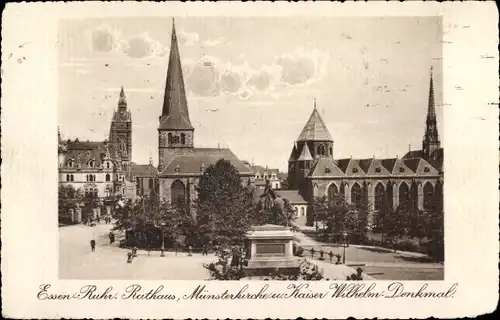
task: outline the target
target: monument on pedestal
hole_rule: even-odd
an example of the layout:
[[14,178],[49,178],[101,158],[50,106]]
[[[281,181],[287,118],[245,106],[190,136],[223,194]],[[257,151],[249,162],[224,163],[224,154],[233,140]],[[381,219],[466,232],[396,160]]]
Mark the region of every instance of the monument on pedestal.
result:
[[258,226],[254,227],[253,230],[247,233],[248,245],[247,249],[250,253],[246,255],[248,259],[248,265],[244,268],[247,275],[267,275],[277,269],[284,273],[299,273],[300,258],[293,256],[293,240],[294,236],[292,231],[283,226],[267,224],[269,225]]

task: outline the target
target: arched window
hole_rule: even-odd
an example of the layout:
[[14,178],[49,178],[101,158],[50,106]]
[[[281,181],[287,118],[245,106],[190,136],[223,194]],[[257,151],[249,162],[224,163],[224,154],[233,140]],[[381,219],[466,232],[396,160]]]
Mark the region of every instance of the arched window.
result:
[[106,163],[106,168],[110,169],[108,168],[110,168],[110,163],[108,160]]
[[335,183],[331,183],[328,188],[327,193],[328,199],[328,203],[331,204],[333,202],[335,195],[339,194],[338,193],[338,189]]
[[70,181],[70,176],[68,173],[66,176],[66,181]]
[[185,190],[185,186],[180,180],[176,180],[172,183],[171,188],[171,203],[175,205],[179,205],[185,202],[186,198]]
[[443,186],[441,182],[437,182],[435,187],[433,201],[433,206],[435,209],[436,210],[441,211],[443,208]]
[[324,145],[319,145],[317,149],[317,154],[323,156],[324,156],[326,152],[325,147]]
[[89,167],[94,167],[95,165],[95,161],[94,160],[90,160],[88,163]]
[[393,195],[394,193],[393,188],[393,184],[390,182],[389,182],[386,189],[386,195],[387,205],[389,208],[393,208]]
[[409,196],[410,194],[408,185],[404,182],[402,182],[399,188],[399,204],[402,205],[406,203],[409,199]]
[[382,209],[386,201],[386,194],[385,189],[382,183],[380,181],[375,187],[375,210],[379,210]]
[[181,133],[181,144],[184,145],[185,143],[185,133]]
[[168,145],[171,145],[172,143],[172,133],[168,133],[167,138],[168,136]]
[[417,183],[414,182],[411,187],[409,196],[411,201],[411,204],[415,210],[416,209],[418,208],[418,187]]
[[357,182],[355,183],[354,183],[351,189],[351,203],[357,207],[361,206],[362,204],[363,196],[363,192],[361,187]]
[[95,188],[94,187],[93,192],[94,197],[98,197],[98,190],[99,189]]
[[73,160],[68,160],[67,162],[67,166],[71,168],[75,165],[74,164]]
[[110,175],[108,174],[106,174],[105,178],[106,182],[109,182],[110,180]]
[[72,173],[70,176],[71,181],[73,182],[74,180],[74,176]]
[[331,147],[329,148],[330,152],[330,155],[333,155],[333,147]]
[[153,189],[154,183],[153,178],[150,178],[149,181],[149,189]]
[[301,216],[305,216],[305,211],[304,207],[301,207],[301,211],[300,209],[301,213]]
[[423,191],[424,203],[423,204],[425,210],[429,210],[432,208],[434,192],[434,189],[431,183],[430,182],[426,182],[424,186]]

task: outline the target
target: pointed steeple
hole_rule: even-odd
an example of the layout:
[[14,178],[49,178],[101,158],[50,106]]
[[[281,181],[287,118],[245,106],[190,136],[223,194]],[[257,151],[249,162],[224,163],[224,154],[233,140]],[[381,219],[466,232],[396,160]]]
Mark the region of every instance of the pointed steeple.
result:
[[182,69],[174,21],[173,20],[170,53],[167,74],[162,113],[160,117],[160,124],[159,129],[172,130],[194,130],[189,118],[189,115]]
[[430,77],[430,82],[428,102],[428,110],[426,120],[426,128],[422,144],[423,155],[425,159],[430,159],[435,150],[440,149],[440,144],[437,126],[437,121],[435,109],[435,104],[433,82],[433,77],[432,68],[431,66]]
[[302,149],[301,153],[298,159],[298,161],[312,161],[313,159],[309,150],[307,143],[304,143],[304,145]]
[[295,142],[291,153],[289,159],[289,161],[293,161],[297,160],[297,158],[299,154],[299,152],[297,148],[297,143]]
[[333,140],[321,116],[316,108],[316,102],[314,102],[314,108],[312,113],[309,119],[303,129],[297,140],[298,141],[333,141]]
[[126,97],[125,95],[123,86],[121,86],[121,88],[119,97],[118,106],[121,108],[125,108],[126,110],[127,104]]

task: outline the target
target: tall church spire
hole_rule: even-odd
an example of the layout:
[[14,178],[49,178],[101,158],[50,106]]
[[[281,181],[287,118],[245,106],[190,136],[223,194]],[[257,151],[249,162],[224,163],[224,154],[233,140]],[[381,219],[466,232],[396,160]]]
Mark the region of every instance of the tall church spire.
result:
[[428,159],[432,158],[433,152],[440,148],[440,144],[437,126],[437,121],[435,109],[435,104],[433,82],[433,77],[432,68],[431,66],[430,81],[429,93],[428,102],[428,111],[426,121],[426,128],[422,144],[423,156]]
[[194,130],[189,118],[189,115],[182,69],[174,21],[173,20],[170,53],[167,74],[164,98],[162,113],[160,117],[160,124],[159,129],[170,130]]
[[119,97],[118,106],[122,108],[126,108],[127,106],[126,96],[125,95],[123,86],[121,86],[120,94]]

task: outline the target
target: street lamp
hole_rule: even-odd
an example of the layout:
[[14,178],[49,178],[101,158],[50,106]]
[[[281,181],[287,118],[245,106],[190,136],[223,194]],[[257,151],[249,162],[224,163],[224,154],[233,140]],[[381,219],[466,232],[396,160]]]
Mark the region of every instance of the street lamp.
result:
[[345,257],[346,253],[345,252],[347,244],[347,235],[348,235],[346,231],[344,230],[342,234],[343,238],[344,238],[343,249],[343,264],[345,264]]
[[164,249],[164,231],[165,223],[163,222],[161,223],[162,229],[162,240],[161,249],[161,253],[160,257],[164,257],[165,256]]

